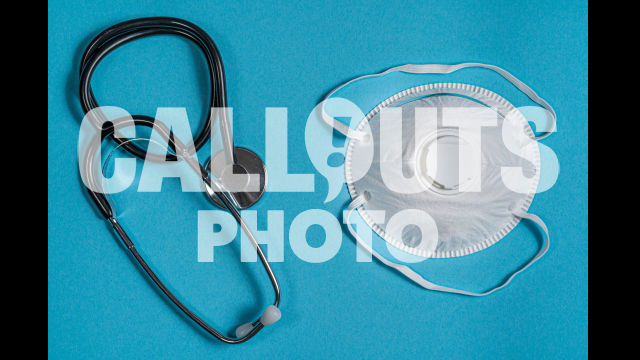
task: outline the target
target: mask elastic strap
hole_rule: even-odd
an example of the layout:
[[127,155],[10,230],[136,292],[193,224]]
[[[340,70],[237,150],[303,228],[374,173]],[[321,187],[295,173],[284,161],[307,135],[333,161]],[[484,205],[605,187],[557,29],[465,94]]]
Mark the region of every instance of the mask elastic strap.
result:
[[350,218],[355,209],[363,205],[366,201],[363,196],[358,196],[348,205],[346,223],[351,234],[359,244],[384,264],[398,271],[414,282],[423,287],[430,290],[452,293],[470,296],[485,296],[505,287],[511,282],[514,277],[529,267],[544,255],[549,248],[549,236],[548,229],[544,223],[538,216],[528,213],[519,214],[518,217],[530,220],[537,224],[541,228],[545,234],[545,240],[534,257],[518,270],[514,272],[502,283],[484,292],[478,293],[439,285],[428,281],[409,267],[405,265],[395,263],[387,259],[374,250],[371,245],[367,244],[354,230],[351,224]]
[[321,107],[321,115],[323,120],[330,126],[349,138],[361,139],[365,134],[364,132],[352,129],[347,125],[326,114],[324,107],[325,101],[329,99],[334,93],[353,82],[368,78],[379,77],[392,72],[401,72],[417,74],[448,74],[464,68],[482,68],[491,70],[500,75],[512,84],[534,102],[550,112],[552,123],[548,131],[541,135],[533,138],[536,140],[541,140],[549,136],[555,129],[557,116],[552,107],[543,99],[536,94],[530,87],[510,73],[500,67],[488,64],[478,63],[462,63],[453,65],[443,64],[408,64],[390,68],[380,73],[361,76],[353,79],[339,86],[333,90],[323,99]]

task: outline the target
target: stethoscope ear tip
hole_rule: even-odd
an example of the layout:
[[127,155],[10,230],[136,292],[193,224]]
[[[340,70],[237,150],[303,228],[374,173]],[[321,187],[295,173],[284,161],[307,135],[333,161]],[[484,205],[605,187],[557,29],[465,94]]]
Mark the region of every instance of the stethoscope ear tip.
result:
[[253,328],[253,324],[251,323],[246,323],[241,325],[236,328],[235,333],[236,338],[240,339],[241,338],[248,334]]
[[[278,307],[271,305],[265,309],[258,322],[265,326],[271,325],[278,321],[281,317],[281,313]],[[248,334],[254,327],[254,323],[246,323],[237,327],[235,331],[235,335],[238,339],[242,338]]]
[[281,316],[281,312],[277,306],[273,305],[269,305],[265,310],[262,315],[259,322],[266,326],[270,325],[280,320]]

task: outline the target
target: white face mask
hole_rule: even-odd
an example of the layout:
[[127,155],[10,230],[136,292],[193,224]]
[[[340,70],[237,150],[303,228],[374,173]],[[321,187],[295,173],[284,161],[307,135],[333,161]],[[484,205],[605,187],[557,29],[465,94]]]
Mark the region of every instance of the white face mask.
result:
[[[356,128],[352,129],[323,113],[323,120],[351,139],[345,155],[345,176],[352,202],[349,206],[347,222],[350,231],[358,243],[387,265],[396,269],[417,283],[428,289],[476,296],[485,295],[507,285],[515,275],[540,258],[548,250],[548,235],[546,227],[538,217],[527,212],[535,194],[540,174],[540,155],[536,141],[551,133],[536,138],[526,119],[512,104],[489,90],[466,84],[441,83],[420,86],[405,90],[389,98],[374,108]],[[500,285],[483,293],[475,293],[436,285],[426,280],[407,266],[393,263],[376,252],[352,229],[350,217],[356,208],[366,224],[391,245],[408,253],[422,257],[445,258],[467,255],[484,249],[498,241],[516,226],[522,218],[533,220],[546,232],[546,238],[537,255]],[[460,64],[456,65],[407,65],[393,68],[379,74],[369,75],[352,80],[332,91],[327,98],[343,86],[363,78],[383,75],[393,71],[416,73],[449,73],[465,67],[484,67],[499,73],[550,113],[555,126],[555,114],[549,105],[524,84],[502,69],[485,64]]]

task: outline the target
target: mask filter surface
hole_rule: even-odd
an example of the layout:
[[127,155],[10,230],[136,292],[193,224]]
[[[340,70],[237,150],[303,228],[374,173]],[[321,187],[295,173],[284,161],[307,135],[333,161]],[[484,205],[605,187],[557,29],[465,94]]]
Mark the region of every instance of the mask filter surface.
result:
[[[431,84],[406,90],[388,99],[369,113],[357,129],[371,134],[364,140],[353,140],[348,144],[345,160],[345,174],[350,194],[354,199],[366,192],[368,199],[358,211],[366,223],[387,242],[400,249],[416,256],[443,258],[467,255],[490,246],[506,235],[520,220],[514,213],[525,213],[533,200],[539,177],[539,153],[530,126],[518,110],[498,95],[482,88],[463,84]],[[523,173],[517,193],[503,182],[503,171],[506,176],[517,169]],[[386,222],[375,223],[370,211],[384,211]],[[371,154],[373,150],[373,161],[367,172],[356,167],[365,166]],[[508,149],[502,137],[508,137],[512,146]],[[504,126],[507,115],[510,123]]]

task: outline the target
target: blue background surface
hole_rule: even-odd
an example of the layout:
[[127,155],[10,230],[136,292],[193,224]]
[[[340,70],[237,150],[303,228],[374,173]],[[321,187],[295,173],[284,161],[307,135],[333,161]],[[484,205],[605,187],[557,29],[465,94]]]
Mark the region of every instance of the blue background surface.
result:
[[[588,78],[587,3],[582,1],[479,1],[474,3],[454,1],[375,1],[351,5],[343,2],[243,4],[232,1],[49,1],[48,66],[48,166],[49,214],[48,267],[49,357],[54,358],[343,358],[586,358],[588,347]],[[264,155],[264,107],[289,107],[289,172],[315,173],[304,147],[304,125],[311,110],[327,91],[351,78],[406,63],[453,63],[471,61],[491,63],[505,68],[534,88],[558,112],[558,132],[543,142],[557,153],[561,170],[556,186],[536,197],[530,210],[544,218],[552,234],[549,254],[513,281],[510,287],[482,299],[425,291],[377,262],[355,263],[355,242],[345,233],[339,253],[326,263],[307,264],[294,255],[285,236],[285,262],[272,264],[283,289],[282,321],[240,346],[227,346],[202,333],[167,303],[140,273],[85,194],[77,171],[76,148],[81,112],[77,91],[78,60],[89,40],[103,29],[120,21],[144,16],[173,16],[190,20],[206,30],[217,44],[224,59],[230,104],[234,109],[235,142]],[[179,181],[165,180],[161,194],[139,194],[131,190],[114,196],[120,216],[138,247],[173,289],[206,319],[227,333],[240,323],[256,318],[273,297],[259,263],[238,264],[238,244],[215,249],[215,263],[197,263],[197,209],[213,209],[203,196],[180,192]],[[129,44],[104,59],[92,82],[100,104],[120,106],[132,113],[154,115],[158,106],[186,106],[193,129],[200,126],[208,90],[204,60],[194,45],[176,37],[160,36]],[[505,238],[487,250],[458,259],[426,261],[414,267],[433,281],[478,290],[491,286],[533,254],[537,246],[532,227],[520,225]],[[486,70],[465,70],[449,76],[394,76],[355,85],[340,93],[368,110],[377,102],[409,86],[438,81],[462,81],[491,89],[517,105],[532,105],[508,83]],[[321,208],[338,215],[349,198],[346,187],[337,199],[324,205],[328,182],[316,174],[314,193],[267,193],[257,206],[259,229],[266,229],[268,209],[285,209],[285,235],[295,215],[310,208]],[[313,226],[307,234],[310,245],[322,245],[323,231]]]

